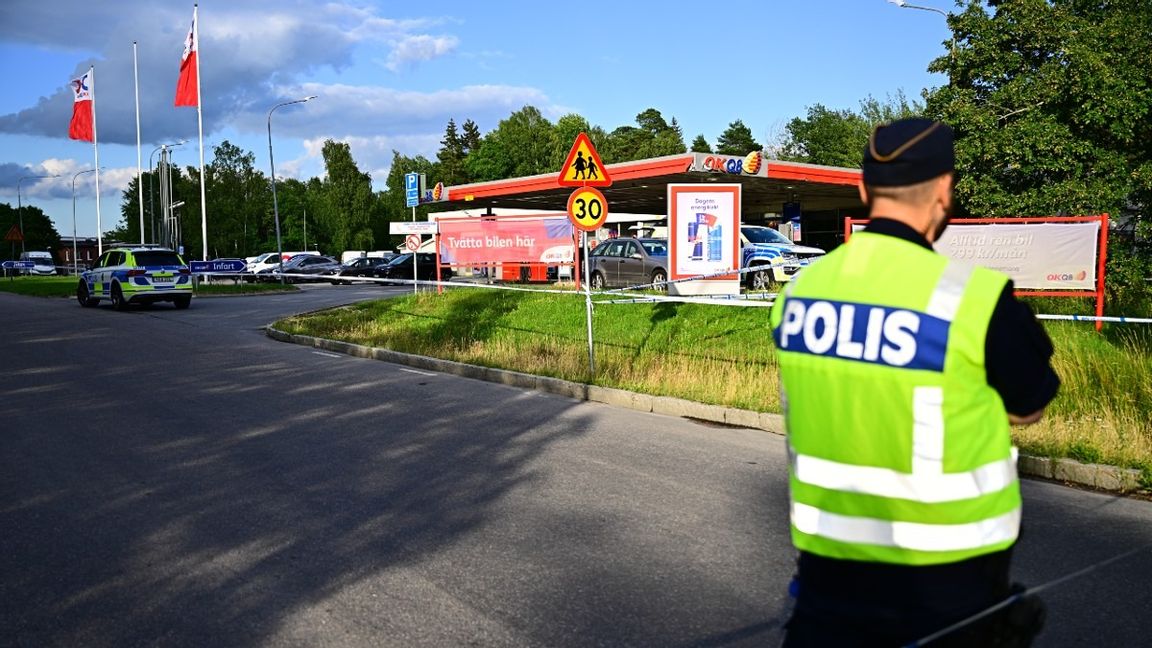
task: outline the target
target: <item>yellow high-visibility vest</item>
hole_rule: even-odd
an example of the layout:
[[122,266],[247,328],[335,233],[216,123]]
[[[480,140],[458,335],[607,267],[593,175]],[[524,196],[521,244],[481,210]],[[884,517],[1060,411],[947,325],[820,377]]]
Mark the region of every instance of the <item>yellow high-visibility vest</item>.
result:
[[796,548],[826,557],[913,565],[944,564],[1011,547],[1018,536],[1021,502],[1009,421],[1000,395],[987,383],[984,352],[988,325],[1008,277],[991,270],[955,262],[906,240],[862,231],[845,244],[800,273],[772,309],[771,323],[777,347],[790,457],[792,537]]

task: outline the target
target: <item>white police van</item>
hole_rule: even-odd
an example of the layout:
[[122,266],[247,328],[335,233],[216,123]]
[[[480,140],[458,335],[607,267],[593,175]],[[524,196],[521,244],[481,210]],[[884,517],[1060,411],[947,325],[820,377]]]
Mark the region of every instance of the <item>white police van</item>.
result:
[[20,261],[32,261],[34,264],[32,268],[23,270],[20,272],[27,274],[45,276],[56,274],[56,269],[55,262],[51,253],[46,251],[28,251],[20,253]]

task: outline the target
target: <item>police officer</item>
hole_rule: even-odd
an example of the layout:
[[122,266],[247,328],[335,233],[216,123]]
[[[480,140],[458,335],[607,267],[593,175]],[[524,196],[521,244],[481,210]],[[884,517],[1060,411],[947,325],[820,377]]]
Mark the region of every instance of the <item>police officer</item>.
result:
[[[864,152],[861,197],[871,213],[868,227],[797,276],[774,306],[771,321],[779,354],[782,400],[788,429],[792,538],[799,551],[795,609],[787,627],[785,646],[901,646],[936,632],[1008,598],[1014,590],[1009,577],[1010,553],[1019,535],[1021,503],[1010,425],[1037,422],[1060,384],[1050,365],[1052,345],[1029,308],[1014,298],[1012,281],[1002,274],[937,255],[932,247],[948,224],[953,205],[954,158],[953,132],[945,123],[910,118],[876,128]],[[931,642],[931,646],[1027,646],[1043,621],[1043,607],[1037,600],[1026,600]]]

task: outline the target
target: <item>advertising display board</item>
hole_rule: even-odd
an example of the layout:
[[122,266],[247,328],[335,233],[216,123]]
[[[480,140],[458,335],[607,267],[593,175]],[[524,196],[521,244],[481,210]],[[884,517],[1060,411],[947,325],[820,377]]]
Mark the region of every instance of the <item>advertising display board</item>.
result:
[[495,263],[545,263],[549,264],[572,263],[574,258],[573,225],[566,217],[525,218],[441,220],[439,248],[442,263],[456,265],[481,265]]
[[[1014,282],[1017,295],[1060,297],[1095,297],[1097,319],[1104,314],[1105,281],[1109,220],[1108,213],[1095,216],[1068,216],[968,219],[954,219],[933,247],[944,256],[996,270],[1008,275]],[[846,218],[844,226],[845,241],[865,226],[866,220]],[[1101,329],[1101,321],[1097,320],[1097,330]]]
[[1077,223],[987,224],[961,224],[948,227],[934,247],[939,253],[954,259],[971,262],[1005,273],[1013,279],[1018,289],[1055,290],[1059,289],[1094,290],[1096,285],[1097,238],[1100,230],[1100,221]]
[[708,279],[669,284],[669,294],[689,295],[712,294],[738,294],[740,287],[739,275],[740,253],[739,229],[740,225],[741,186],[737,184],[669,184],[668,189],[669,265],[670,277],[673,281],[707,274]]

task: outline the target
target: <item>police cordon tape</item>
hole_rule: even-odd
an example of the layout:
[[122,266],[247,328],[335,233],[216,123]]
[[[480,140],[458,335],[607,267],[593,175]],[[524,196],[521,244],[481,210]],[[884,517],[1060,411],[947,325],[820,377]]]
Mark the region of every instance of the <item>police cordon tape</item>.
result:
[[[736,271],[726,271],[672,280],[634,285],[622,288],[598,291],[592,293],[594,305],[613,305],[666,302],[745,307],[771,307],[779,294],[774,292],[752,293],[737,295],[688,295],[676,296],[647,293],[633,294],[642,290],[657,290],[668,285],[758,271],[761,268],[747,268]],[[339,281],[353,283],[460,288],[476,288],[535,293],[574,295],[584,296],[583,291],[534,288],[467,281],[443,281],[364,277],[339,277]],[[1152,324],[1152,318],[1141,318],[1121,316],[1096,316],[1049,314],[1036,314],[1037,319],[1056,321],[1099,322],[1133,324]],[[275,283],[280,277],[322,283],[332,281],[338,275],[321,275],[284,273],[275,275],[270,281]],[[217,276],[235,279],[253,275],[249,273],[201,273],[201,276]],[[603,299],[620,294],[620,299]]]
[[1034,596],[1043,591],[1080,577],[1113,563],[1117,562],[1152,548],[1152,544],[1146,544],[1103,560],[1076,571],[1054,579],[1037,586],[1031,587],[1017,593],[977,613],[929,635],[907,644],[904,648],[918,648],[936,641],[1014,604],[1029,596]]

